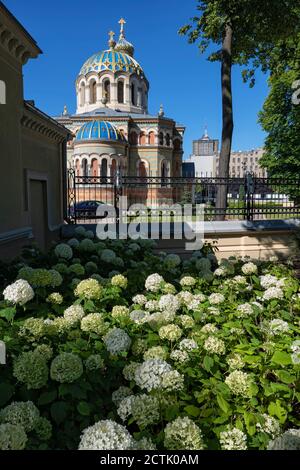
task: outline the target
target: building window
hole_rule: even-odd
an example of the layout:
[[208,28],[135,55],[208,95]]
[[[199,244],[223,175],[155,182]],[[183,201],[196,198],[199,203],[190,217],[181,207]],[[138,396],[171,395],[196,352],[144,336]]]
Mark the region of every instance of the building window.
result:
[[80,86],[80,105],[83,106],[84,106],[85,102],[85,84],[82,82]]
[[146,178],[148,176],[147,171],[147,166],[145,162],[144,161],[140,161],[139,163],[138,170],[138,175],[139,177],[143,177]]
[[116,161],[117,160],[113,159],[111,165],[111,175],[112,177],[116,175],[117,165],[116,166]]
[[154,132],[150,132],[148,136],[148,141],[150,145],[155,145],[155,134]]
[[164,137],[162,132],[160,132],[159,135],[159,145],[163,146],[164,144]]
[[83,159],[82,164],[82,175],[83,177],[87,177],[89,176],[88,173],[88,166],[87,159]]
[[92,80],[90,84],[90,102],[91,104],[95,104],[97,100],[97,85],[95,80]]
[[105,157],[103,160],[102,158],[101,165],[101,177],[106,177],[107,175],[107,160]]
[[132,83],[131,88],[131,99],[132,105],[136,106],[136,88],[134,83]]
[[170,146],[170,136],[167,132],[166,137],[166,145],[169,146]]
[[6,104],[6,85],[4,81],[2,80],[0,80],[0,104]]
[[108,103],[109,103],[111,98],[110,91],[110,80],[108,79],[106,79],[103,84],[103,96],[106,98]]
[[143,131],[140,135],[140,140],[139,138],[140,142],[140,145],[146,145],[146,136],[144,132]]
[[119,80],[118,83],[118,103],[124,103],[124,82],[123,80]]

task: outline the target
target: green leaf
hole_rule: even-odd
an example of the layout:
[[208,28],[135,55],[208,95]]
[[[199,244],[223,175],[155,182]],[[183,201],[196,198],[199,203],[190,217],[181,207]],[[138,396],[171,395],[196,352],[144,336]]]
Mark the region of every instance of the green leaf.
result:
[[288,365],[292,363],[291,359],[291,355],[283,351],[276,351],[272,357],[271,361],[276,364],[283,365]]
[[4,382],[0,383],[0,407],[4,406],[10,399],[13,395],[14,391],[14,387],[9,383],[7,382]]
[[256,422],[257,424],[256,416],[252,413],[244,412],[244,420],[248,434],[251,436],[253,436],[256,432]]
[[80,414],[84,416],[89,416],[91,413],[91,407],[87,402],[83,401],[82,401],[77,405],[77,409]]
[[57,392],[56,390],[52,390],[52,391],[42,393],[39,398],[38,401],[38,405],[45,405],[50,403],[54,401],[57,397]]
[[291,384],[295,382],[296,378],[297,377],[284,370],[280,370],[276,372],[276,374],[281,381],[286,384]]
[[51,415],[54,420],[58,425],[60,424],[66,419],[67,415],[68,407],[66,403],[61,401],[59,401],[52,404],[50,409]]
[[271,416],[274,416],[278,418],[281,424],[282,424],[286,421],[287,415],[287,411],[281,406],[281,402],[278,400],[275,401],[277,402],[271,402],[268,407],[268,411]]
[[171,421],[177,417],[179,413],[179,409],[178,406],[174,405],[173,405],[171,406],[170,406],[166,409],[164,414],[167,421]]
[[224,399],[222,395],[218,394],[217,395],[217,400],[218,404],[222,411],[227,414],[229,412],[230,408],[230,406],[228,402]]
[[198,408],[193,405],[189,405],[184,408],[184,409],[190,416],[194,417],[198,417],[200,413],[200,409]]
[[203,360],[203,366],[205,370],[209,372],[213,366],[214,365],[214,361],[211,357],[207,356],[205,356]]
[[16,312],[16,308],[14,307],[10,307],[2,310],[0,310],[0,317],[2,317],[6,319],[8,321],[12,321],[14,319]]

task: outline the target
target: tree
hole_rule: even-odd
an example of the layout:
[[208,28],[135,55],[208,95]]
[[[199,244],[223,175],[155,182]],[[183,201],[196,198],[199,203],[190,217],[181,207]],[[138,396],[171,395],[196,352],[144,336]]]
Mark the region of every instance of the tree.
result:
[[260,162],[261,165],[267,168],[269,176],[283,179],[299,177],[300,173],[300,57],[300,34],[296,30],[294,39],[279,43],[273,51],[271,65],[271,75],[269,79],[270,92],[264,104],[263,109],[260,114],[259,120],[263,128],[268,134],[265,143],[265,153]]
[[[198,42],[200,50],[203,54],[213,43],[218,48],[208,56],[208,61],[221,61],[222,102],[222,139],[219,168],[219,176],[225,178],[229,177],[229,165],[234,125],[233,114],[232,81],[232,66],[236,64],[246,67],[242,73],[244,81],[249,81],[252,87],[255,82],[255,69],[260,66],[264,70],[268,70],[269,61],[274,45],[281,39],[290,37],[299,21],[294,0],[197,0],[200,16],[192,18],[192,23],[181,28],[179,34],[188,34],[188,39],[190,43]],[[227,200],[227,185],[220,185],[217,195],[216,203],[218,208],[225,209],[219,219],[225,219]]]

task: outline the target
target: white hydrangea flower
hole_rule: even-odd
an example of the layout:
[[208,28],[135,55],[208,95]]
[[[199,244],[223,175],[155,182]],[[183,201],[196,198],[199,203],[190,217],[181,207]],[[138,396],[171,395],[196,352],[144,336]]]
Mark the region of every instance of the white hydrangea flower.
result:
[[135,304],[143,306],[144,305],[147,303],[147,298],[146,296],[142,294],[139,294],[137,295],[132,298],[132,302]]
[[166,339],[170,341],[176,341],[181,337],[182,333],[182,332],[181,328],[176,325],[172,324],[168,324],[168,325],[163,326],[159,329],[158,333],[160,338],[162,339]]
[[187,352],[184,350],[183,350],[176,349],[171,352],[170,357],[173,361],[181,363],[184,363],[188,361],[189,360],[189,356]]
[[252,315],[254,312],[252,307],[250,303],[246,303],[238,306],[236,310],[236,314],[237,318],[245,318]]
[[111,420],[102,420],[84,430],[81,436],[79,447],[78,450],[132,450],[134,446],[134,441],[132,437],[125,427]]
[[217,332],[218,330],[218,329],[215,325],[211,323],[208,323],[201,328],[201,332],[207,334],[213,334]]
[[22,426],[24,428],[25,432],[29,432],[33,430],[40,416],[40,412],[31,400],[26,402],[12,402],[11,404],[0,410],[0,423],[7,423],[18,426]]
[[75,305],[72,305],[65,310],[64,313],[64,318],[69,325],[72,326],[79,322],[85,315],[84,308],[80,305]]
[[184,339],[182,340],[181,340],[178,346],[180,350],[190,352],[188,351],[193,351],[199,348],[198,347],[197,343],[194,340],[190,339]]
[[8,423],[0,424],[0,450],[4,451],[9,450],[17,451],[25,449],[27,441],[27,436],[22,426]]
[[232,392],[233,394],[248,397],[249,393],[250,380],[248,374],[239,370],[235,370],[229,374],[227,378],[226,376],[225,382]]
[[289,331],[289,326],[288,322],[285,321],[280,319],[272,319],[268,324],[268,331],[271,336],[273,336],[284,333],[288,333]]
[[243,368],[245,364],[242,358],[239,354],[235,353],[229,357],[227,358],[227,362],[230,368],[230,369],[235,370],[241,369]]
[[275,299],[282,299],[284,296],[284,294],[281,288],[277,287],[270,287],[263,293],[262,300],[267,301]]
[[256,265],[254,263],[250,262],[248,262],[243,265],[241,269],[243,273],[243,274],[248,275],[256,274],[258,270]]
[[172,370],[170,371],[165,373],[162,378],[162,388],[166,390],[167,391],[178,391],[183,389],[184,387],[184,378],[182,374],[181,374],[176,370]]
[[132,390],[128,387],[124,386],[120,386],[119,388],[112,393],[112,399],[113,403],[117,406],[119,406],[123,399],[132,395],[134,395],[133,394]]
[[142,429],[150,425],[154,424],[158,422],[160,418],[160,413],[159,402],[157,397],[144,394],[132,396],[123,399],[118,408],[117,412],[123,422],[131,415],[138,425]]
[[112,354],[117,354],[121,352],[124,352],[129,350],[131,344],[131,340],[127,333],[123,330],[119,328],[112,328],[103,338],[103,340],[105,344],[108,351]]
[[149,318],[149,314],[148,313],[141,310],[135,310],[129,313],[131,314],[129,315],[131,320],[132,321],[138,325],[139,325],[143,324],[147,322]]
[[114,286],[118,287],[122,289],[124,289],[126,288],[128,283],[128,279],[124,276],[120,274],[116,275],[111,278],[111,282],[112,286]]
[[159,302],[156,300],[150,300],[146,302],[145,305],[146,310],[150,311],[148,312],[153,312],[159,310]]
[[120,305],[115,305],[112,310],[111,316],[116,319],[119,320],[123,320],[124,318],[128,318],[129,314],[129,310],[128,307]]
[[269,442],[267,449],[268,450],[300,450],[300,429],[290,429],[284,433],[280,436]]
[[28,302],[34,298],[34,292],[32,288],[26,280],[20,279],[15,282],[4,289],[3,294],[5,300],[15,305],[19,304],[24,306]]
[[164,282],[164,280],[162,276],[157,273],[155,273],[148,276],[145,282],[145,289],[151,292],[158,292],[162,286]]
[[74,291],[75,296],[85,298],[83,299],[92,300],[96,300],[100,298],[102,293],[102,287],[98,280],[91,278],[80,281],[79,283],[78,283]]
[[213,305],[218,305],[224,302],[225,300],[225,298],[223,294],[216,293],[212,293],[208,298],[210,304]]
[[81,330],[87,333],[94,333],[99,335],[103,335],[107,330],[107,324],[104,320],[103,314],[99,313],[91,313],[82,318],[80,328],[81,326]]
[[220,355],[225,354],[225,342],[213,336],[211,336],[207,338],[204,343],[204,349],[209,353],[219,354]]
[[116,253],[112,250],[108,249],[105,249],[101,252],[100,259],[101,257],[101,261],[108,263],[112,263],[115,259],[116,257]]
[[67,259],[68,260],[72,258],[73,256],[73,252],[72,248],[68,244],[62,243],[56,246],[54,251],[56,256],[59,258]]
[[124,377],[127,381],[133,381],[135,378],[135,373],[137,369],[141,364],[136,362],[132,361],[124,367],[122,372]]
[[150,326],[157,327],[164,325],[166,325],[174,321],[175,317],[175,313],[168,311],[164,311],[166,312],[155,312],[151,314],[148,315],[147,321]]
[[214,307],[209,307],[208,306],[207,311],[210,315],[219,316],[220,314],[220,310],[218,308]]
[[165,439],[164,440],[164,445],[166,449],[171,450],[200,450],[204,449],[203,437],[200,429],[190,418],[186,417],[179,417],[171,422],[167,424],[164,430]]
[[172,367],[165,361],[161,359],[151,359],[144,362],[136,368],[135,375],[135,382],[140,388],[145,389],[149,392],[153,390],[162,388],[163,377],[166,373],[171,371]]
[[154,359],[159,358],[165,360],[167,356],[166,350],[163,347],[159,346],[153,346],[145,351],[143,356],[144,360]]
[[185,305],[185,306],[189,307],[189,306],[192,302],[194,299],[194,295],[191,293],[187,291],[182,291],[176,295],[177,298],[181,304],[181,305]]
[[180,285],[183,287],[193,287],[196,283],[196,279],[194,277],[190,276],[184,276],[180,281]]
[[291,356],[293,364],[298,365],[296,364],[300,364],[300,340],[296,340],[291,344],[291,348],[292,354]]
[[257,423],[256,426],[259,432],[260,431],[270,435],[271,438],[273,439],[278,436],[279,436],[281,431],[279,422],[273,417],[268,415],[269,414],[262,414],[261,417],[262,423]]
[[221,277],[226,276],[227,272],[227,271],[224,266],[222,268],[222,266],[218,268],[214,271],[214,275],[217,277]]
[[275,276],[268,274],[260,276],[260,282],[261,286],[265,289],[268,289],[272,287],[279,287],[279,288],[283,287],[285,283],[285,279],[278,280]]
[[195,322],[193,318],[191,316],[187,315],[180,315],[178,318],[178,319],[181,324],[183,328],[188,329],[192,328],[195,326]]
[[247,450],[247,437],[245,433],[244,433],[240,430],[236,428],[233,428],[226,431],[221,432],[220,435],[220,442],[222,450]]
[[232,278],[232,283],[242,286],[248,285],[247,284],[247,280],[245,276],[239,275],[237,275]]
[[165,294],[167,295],[162,295],[159,301],[159,309],[164,312],[165,311],[176,312],[180,307],[180,303],[176,297],[172,294]]

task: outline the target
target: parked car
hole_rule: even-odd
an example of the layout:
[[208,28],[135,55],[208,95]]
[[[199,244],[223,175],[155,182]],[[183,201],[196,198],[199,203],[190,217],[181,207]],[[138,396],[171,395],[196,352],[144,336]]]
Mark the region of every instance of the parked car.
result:
[[[70,208],[70,215],[79,219],[83,219],[96,218],[97,216],[97,210],[99,206],[104,204],[107,205],[104,202],[95,200],[85,200],[87,201],[82,201],[75,204]],[[103,217],[104,219],[105,215],[105,213],[101,218]]]

